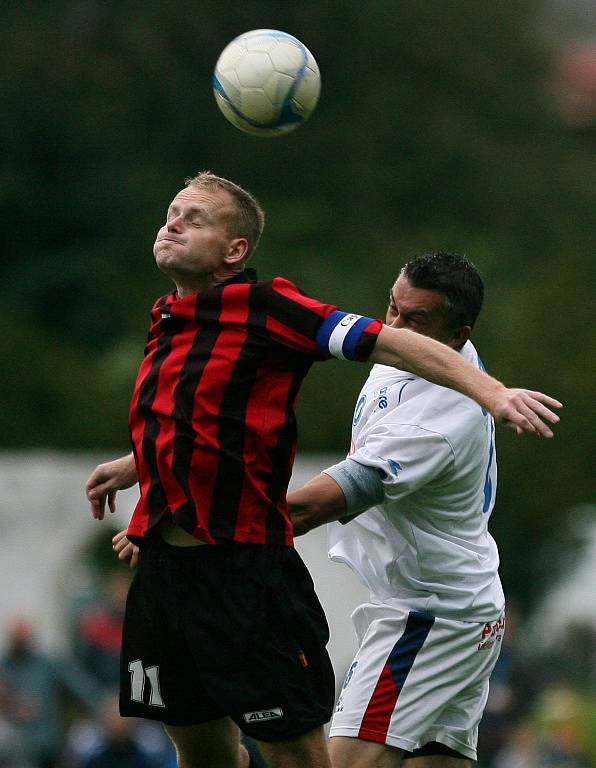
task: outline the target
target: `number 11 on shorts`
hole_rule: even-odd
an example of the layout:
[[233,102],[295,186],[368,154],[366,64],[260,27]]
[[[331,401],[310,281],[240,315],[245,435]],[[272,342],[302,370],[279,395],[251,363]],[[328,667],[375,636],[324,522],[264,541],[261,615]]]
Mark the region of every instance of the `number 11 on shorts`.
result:
[[145,669],[141,660],[138,659],[133,661],[129,662],[128,669],[131,676],[131,699],[136,702],[143,703],[143,696],[146,679],[148,680],[150,688],[150,695],[149,704],[155,706],[164,707],[165,705],[161,696],[159,684],[159,666],[152,666]]

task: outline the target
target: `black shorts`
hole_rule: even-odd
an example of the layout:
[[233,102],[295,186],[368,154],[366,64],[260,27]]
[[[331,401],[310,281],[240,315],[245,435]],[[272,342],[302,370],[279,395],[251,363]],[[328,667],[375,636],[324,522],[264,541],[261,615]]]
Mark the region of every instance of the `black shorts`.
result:
[[158,720],[170,725],[188,726],[230,716],[244,732],[258,740],[275,741],[294,738],[330,720],[334,703],[334,675],[327,651],[328,626],[308,572],[297,552],[288,546],[229,543],[187,548],[172,546],[155,537],[142,545],[140,562],[128,596],[122,648],[120,714]]
[[448,756],[464,760],[470,760],[466,756],[443,744],[435,741],[436,742],[429,742],[422,747],[410,752],[405,752],[402,757],[403,761],[423,756],[435,756],[439,755],[444,756]]

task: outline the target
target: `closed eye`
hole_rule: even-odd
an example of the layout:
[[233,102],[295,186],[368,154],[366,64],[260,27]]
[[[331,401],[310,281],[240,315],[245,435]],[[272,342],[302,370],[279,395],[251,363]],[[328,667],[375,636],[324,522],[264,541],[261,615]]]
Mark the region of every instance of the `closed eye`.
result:
[[402,320],[405,324],[420,327],[425,327],[428,323],[428,318],[426,313],[422,312],[413,312],[408,314],[402,314],[401,316]]

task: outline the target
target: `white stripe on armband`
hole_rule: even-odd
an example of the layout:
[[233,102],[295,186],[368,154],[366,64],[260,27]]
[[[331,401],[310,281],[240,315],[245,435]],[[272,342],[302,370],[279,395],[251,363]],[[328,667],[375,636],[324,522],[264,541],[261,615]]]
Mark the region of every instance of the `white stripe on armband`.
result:
[[347,359],[344,353],[343,348],[344,342],[351,328],[361,319],[361,315],[351,314],[347,314],[335,328],[331,334],[329,341],[329,350],[330,354],[339,359]]
[[374,321],[372,318],[351,313],[346,313],[336,309],[325,319],[318,331],[316,341],[319,352],[325,356],[330,355],[340,359],[352,360],[357,359],[357,353],[358,345],[367,327]]
[[349,458],[324,470],[323,473],[329,475],[340,487],[345,497],[346,503],[346,514],[338,520],[341,524],[345,524],[366,510],[382,502],[384,495],[384,490],[382,478],[377,468],[364,465]]

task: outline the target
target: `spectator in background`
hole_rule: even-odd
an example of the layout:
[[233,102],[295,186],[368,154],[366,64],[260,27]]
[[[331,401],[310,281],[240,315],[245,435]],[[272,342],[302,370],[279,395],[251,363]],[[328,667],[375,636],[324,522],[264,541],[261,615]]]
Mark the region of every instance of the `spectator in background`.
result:
[[10,693],[4,681],[0,676],[0,768],[30,768],[22,761],[18,738],[10,719],[11,706]]
[[110,689],[117,689],[119,684],[120,664],[120,653],[122,637],[122,628],[126,599],[131,579],[129,569],[119,568],[108,572],[99,583],[100,592],[94,600],[83,607],[77,612],[74,630],[74,653],[87,672],[96,678],[101,685]]
[[512,729],[506,742],[497,754],[495,759],[490,761],[489,768],[540,768],[539,761],[539,749],[537,735],[529,723],[524,722],[517,725]]
[[529,744],[531,740],[519,724],[524,721],[532,698],[536,693],[535,666],[536,658],[525,655],[523,645],[524,635],[519,629],[519,611],[514,601],[508,601],[507,624],[498,660],[491,676],[489,693],[479,732],[479,752],[482,756],[484,765],[491,766],[494,758],[511,739],[512,730],[514,730],[521,749]]
[[145,724],[134,718],[121,718],[118,709],[118,698],[116,694],[104,701],[97,721],[74,727],[70,735],[66,761],[69,768],[167,768],[175,768],[176,764],[174,751],[169,743],[155,727],[149,733]]
[[581,696],[579,692],[565,683],[549,685],[532,701],[529,716],[512,728],[506,743],[490,764],[490,768],[593,768],[596,755],[590,748],[591,731],[595,723],[590,723],[591,714],[589,701]]
[[62,714],[65,694],[69,694],[81,705],[92,712],[103,697],[103,692],[75,663],[51,658],[36,648],[31,624],[28,620],[21,618],[13,621],[8,630],[7,649],[0,661],[0,675],[5,685],[4,700],[6,705],[8,721],[12,724],[22,758],[34,768],[57,768],[61,750],[64,726]]

